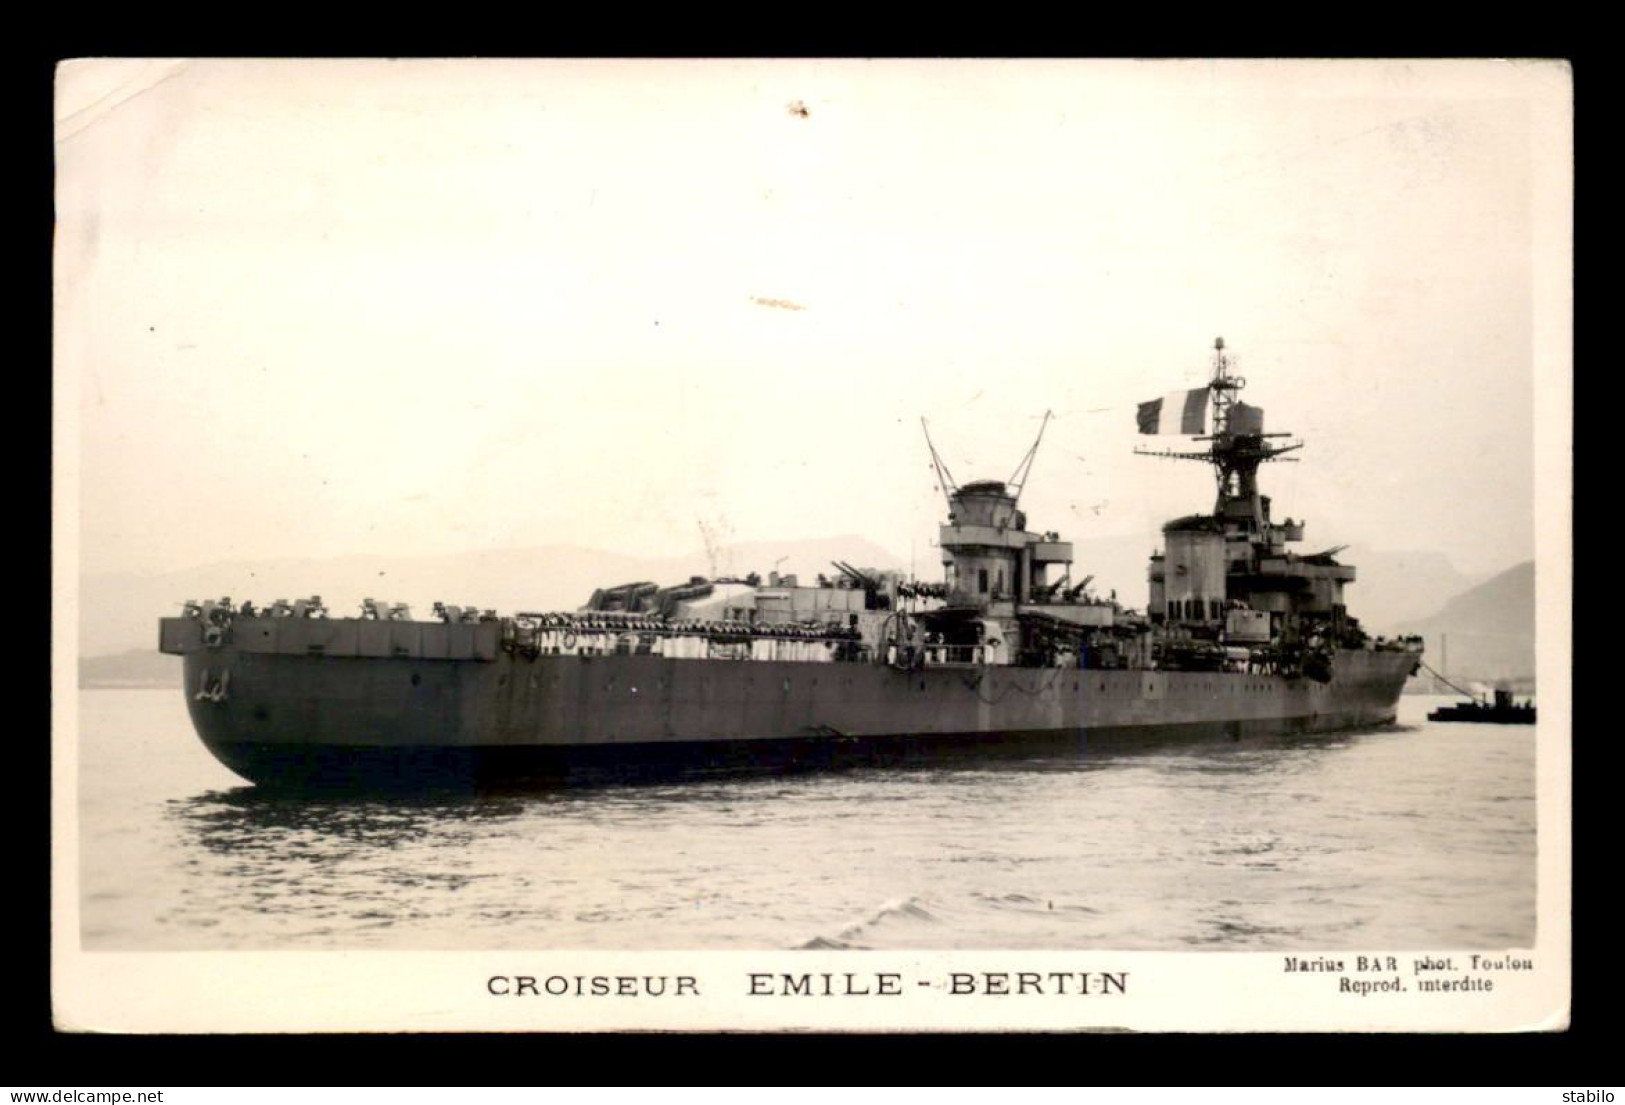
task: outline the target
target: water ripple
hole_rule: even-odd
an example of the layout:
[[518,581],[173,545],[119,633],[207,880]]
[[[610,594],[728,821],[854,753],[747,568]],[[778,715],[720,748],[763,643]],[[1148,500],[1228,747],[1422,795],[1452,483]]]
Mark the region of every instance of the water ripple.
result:
[[1534,938],[1534,756],[1530,733],[1488,726],[1470,736],[1425,722],[1367,733],[1236,746],[1200,745],[1084,761],[1053,757],[982,765],[695,781],[560,792],[333,798],[266,795],[236,783],[198,747],[178,695],[109,690],[82,695],[82,941],[95,950],[278,948],[1022,948],[1225,949],[1524,946]]

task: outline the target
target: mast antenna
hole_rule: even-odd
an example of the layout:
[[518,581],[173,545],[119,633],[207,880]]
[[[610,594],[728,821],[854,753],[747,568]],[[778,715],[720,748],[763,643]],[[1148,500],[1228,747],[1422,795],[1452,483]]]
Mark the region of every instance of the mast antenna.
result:
[[708,562],[710,577],[714,579],[718,576],[721,547],[716,527],[708,524],[703,518],[697,517],[696,520],[701,533],[705,552]]
[[922,415],[921,422],[931,459],[937,474],[938,479],[950,512],[953,510],[952,495],[958,491],[958,487],[948,470],[931,440],[926,420]]
[[1213,416],[1212,437],[1221,439],[1228,435],[1231,409],[1236,401],[1235,393],[1246,387],[1246,379],[1229,375],[1231,360],[1224,352],[1224,341],[1222,337],[1217,337],[1214,344],[1214,362],[1213,375],[1209,385],[1212,395]]
[[1292,436],[1288,434],[1262,432],[1262,422],[1244,424],[1240,432],[1232,431],[1232,417],[1238,401],[1236,393],[1245,388],[1247,381],[1242,377],[1229,374],[1232,364],[1221,337],[1214,341],[1213,372],[1208,385],[1212,409],[1212,433],[1195,437],[1197,442],[1207,442],[1207,448],[1197,451],[1135,449],[1135,454],[1201,461],[1214,467],[1218,490],[1216,514],[1224,512],[1226,501],[1244,498],[1252,503],[1257,526],[1262,528],[1264,521],[1256,485],[1256,473],[1260,464],[1279,459],[1296,460],[1282,455],[1302,448],[1302,442],[1274,445],[1267,440]]
[[1053,416],[1051,411],[1046,410],[1036,439],[1008,481],[1007,486],[1011,491],[1014,500],[1018,501],[1023,488],[1030,471],[1048,422]]

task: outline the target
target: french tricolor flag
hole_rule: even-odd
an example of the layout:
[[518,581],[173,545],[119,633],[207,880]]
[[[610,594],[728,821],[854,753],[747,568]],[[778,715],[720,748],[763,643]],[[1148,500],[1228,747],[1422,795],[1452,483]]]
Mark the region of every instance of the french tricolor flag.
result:
[[1206,387],[1187,391],[1178,391],[1138,405],[1138,431],[1145,434],[1171,434],[1200,435],[1205,433],[1206,414],[1210,390]]

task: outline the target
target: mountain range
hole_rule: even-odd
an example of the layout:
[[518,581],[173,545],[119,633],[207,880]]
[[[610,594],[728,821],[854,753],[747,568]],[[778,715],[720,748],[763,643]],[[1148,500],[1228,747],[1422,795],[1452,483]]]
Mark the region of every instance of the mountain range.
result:
[[1437,613],[1414,624],[1410,630],[1425,637],[1427,664],[1453,682],[1507,683],[1525,687],[1535,674],[1535,575],[1533,562],[1527,562],[1499,574],[1484,583],[1450,599]]
[[[320,559],[225,562],[172,572],[87,575],[81,581],[78,627],[82,678],[98,684],[145,681],[168,670],[169,660],[154,655],[158,616],[180,612],[183,600],[225,596],[260,604],[320,593],[335,615],[357,612],[362,598],[411,603],[415,617],[428,618],[434,601],[514,612],[576,609],[598,588],[643,579],[667,585],[698,575],[793,572],[804,582],[836,573],[830,562],[837,559],[858,567],[910,569],[903,559],[859,536],[735,544],[709,554],[700,550],[665,556],[634,556],[563,545],[440,556],[358,555]],[[1349,592],[1349,607],[1375,634],[1420,633],[1427,639],[1429,661],[1440,662],[1442,638],[1448,637],[1449,669],[1465,678],[1490,680],[1533,675],[1533,565],[1529,562],[1488,579],[1463,574],[1439,554],[1354,548],[1338,556],[1360,572]],[[1093,589],[1131,606],[1144,607],[1148,542],[1144,537],[1097,537],[1075,542],[1074,583],[1093,573]],[[934,551],[912,566],[921,578],[941,578]]]

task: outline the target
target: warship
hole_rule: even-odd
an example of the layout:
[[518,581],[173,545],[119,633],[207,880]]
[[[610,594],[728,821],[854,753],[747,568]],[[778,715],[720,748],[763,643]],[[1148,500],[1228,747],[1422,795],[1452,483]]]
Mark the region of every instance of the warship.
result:
[[1324,733],[1393,723],[1401,687],[1421,662],[1420,638],[1373,639],[1347,611],[1343,594],[1356,569],[1335,559],[1342,546],[1303,556],[1287,548],[1305,538],[1303,521],[1276,521],[1256,478],[1261,465],[1303,447],[1264,430],[1263,411],[1238,400],[1244,385],[1219,339],[1208,384],[1139,405],[1138,431],[1189,437],[1186,447],[1135,452],[1202,462],[1214,468],[1218,490],[1213,512],[1180,517],[1162,526],[1162,548],[1150,556],[1146,609],[1132,609],[1072,578],[1073,546],[1056,532],[1031,529],[1019,501],[1050,416],[1010,479],[956,483],[925,428],[925,439],[947,507],[938,538],[944,572],[940,583],[841,562],[813,581],[779,573],[605,586],[574,612],[498,612],[435,603],[433,620],[415,620],[405,605],[366,599],[358,616],[331,616],[319,597],[255,608],[252,602],[188,601],[181,616],[160,619],[160,651],[183,657],[186,704],[201,741],[228,769],[261,786],[327,787],[592,781],[688,770],[773,770],[932,762],[949,755],[1078,754],[1195,739],[1235,741]]

